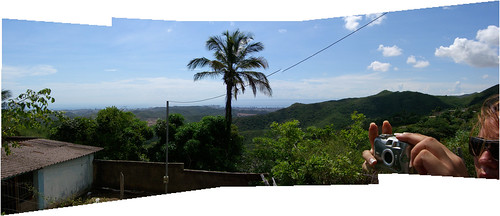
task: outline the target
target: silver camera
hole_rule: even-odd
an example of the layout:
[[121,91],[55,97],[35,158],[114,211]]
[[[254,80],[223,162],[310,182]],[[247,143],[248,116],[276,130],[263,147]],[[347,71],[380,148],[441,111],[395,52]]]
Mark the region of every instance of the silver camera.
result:
[[414,173],[409,167],[410,160],[411,146],[404,142],[398,140],[394,135],[390,134],[383,134],[374,139],[374,146],[375,156],[377,160],[377,164],[375,166],[376,170],[387,171],[393,173]]

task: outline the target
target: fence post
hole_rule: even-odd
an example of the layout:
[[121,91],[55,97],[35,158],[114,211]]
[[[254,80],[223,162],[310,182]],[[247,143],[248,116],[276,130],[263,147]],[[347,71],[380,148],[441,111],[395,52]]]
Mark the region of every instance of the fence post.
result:
[[262,173],[261,175],[260,173],[260,176],[262,180],[266,186],[270,186],[269,182],[267,180]]
[[165,156],[166,156],[165,163],[166,161],[165,166],[165,176],[163,177],[163,181],[165,185],[165,194],[167,194],[168,190],[169,177],[168,174],[168,151],[169,133],[169,101],[166,101],[166,137]]
[[124,195],[124,176],[122,172],[120,172],[120,199],[123,199]]

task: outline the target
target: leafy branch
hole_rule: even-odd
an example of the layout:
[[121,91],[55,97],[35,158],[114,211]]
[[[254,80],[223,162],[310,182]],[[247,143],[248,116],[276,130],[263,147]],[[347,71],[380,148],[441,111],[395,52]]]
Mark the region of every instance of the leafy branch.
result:
[[[56,99],[51,96],[51,89],[46,88],[39,91],[35,91],[28,88],[25,94],[24,92],[14,99],[10,99],[6,102],[2,101],[2,148],[4,148],[7,155],[11,154],[11,150],[7,141],[6,138],[13,136],[19,136],[22,129],[27,129],[40,128],[51,123],[54,117],[61,118],[63,113],[50,110],[48,107],[49,103],[54,103]],[[13,147],[17,147],[19,143],[15,142],[11,142]],[[2,94],[2,100],[7,100],[8,96],[6,97]],[[2,91],[2,93],[7,92],[10,93],[9,91]]]

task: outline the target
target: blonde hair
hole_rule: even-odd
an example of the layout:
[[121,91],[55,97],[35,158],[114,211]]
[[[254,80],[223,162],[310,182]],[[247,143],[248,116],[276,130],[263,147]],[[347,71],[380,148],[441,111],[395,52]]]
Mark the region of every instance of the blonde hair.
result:
[[[497,130],[496,131],[496,139],[498,139],[499,121],[499,96],[498,94],[490,97],[485,100],[481,108],[480,114],[478,116],[478,120],[472,131],[472,132],[476,131],[480,131],[484,128],[491,131],[493,129]],[[482,137],[485,138],[493,138],[491,137]]]

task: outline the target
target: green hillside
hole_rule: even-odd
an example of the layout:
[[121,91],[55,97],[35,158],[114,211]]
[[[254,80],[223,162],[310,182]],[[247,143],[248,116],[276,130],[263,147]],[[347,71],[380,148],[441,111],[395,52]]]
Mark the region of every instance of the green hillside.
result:
[[335,100],[311,104],[304,104],[296,103],[289,107],[267,114],[241,118],[236,118],[235,123],[238,127],[240,131],[257,130],[266,130],[272,122],[276,122],[281,123],[293,119],[299,120],[302,127],[314,126],[321,127],[332,124],[337,129],[343,128],[349,125],[350,115],[354,111],[365,114],[368,119],[373,120],[387,119],[391,118],[400,120],[402,124],[408,124],[412,118],[431,114],[433,110],[441,110],[462,107],[479,106],[488,97],[494,94],[498,94],[499,85],[496,85],[482,92],[459,96],[434,96],[417,92],[403,91],[405,92],[393,92],[385,90],[375,95],[361,98],[351,98],[339,100]]

